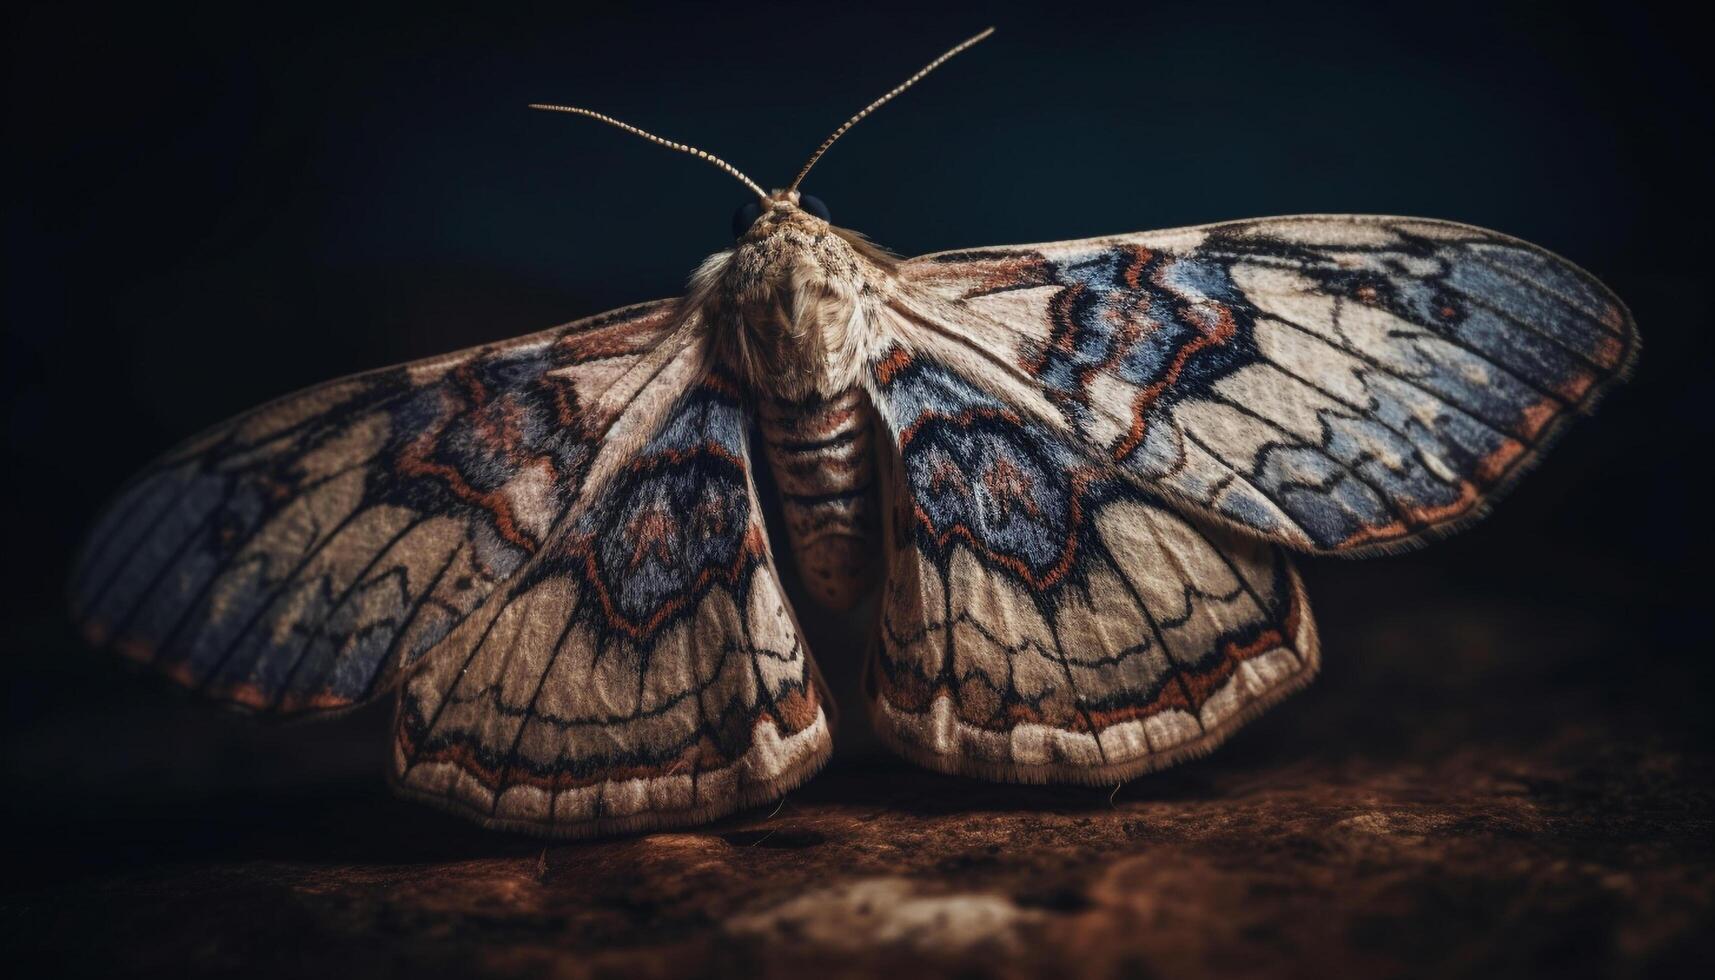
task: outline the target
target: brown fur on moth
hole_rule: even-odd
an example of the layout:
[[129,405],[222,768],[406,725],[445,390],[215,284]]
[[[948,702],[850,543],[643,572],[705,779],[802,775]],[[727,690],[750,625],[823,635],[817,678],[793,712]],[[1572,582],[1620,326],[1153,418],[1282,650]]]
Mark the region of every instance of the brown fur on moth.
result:
[[857,385],[859,369],[880,331],[876,329],[891,294],[897,259],[858,235],[800,209],[798,191],[782,189],[769,197],[766,209],[734,247],[709,257],[692,276],[689,302],[711,321],[718,353],[753,389],[789,401],[832,397]]

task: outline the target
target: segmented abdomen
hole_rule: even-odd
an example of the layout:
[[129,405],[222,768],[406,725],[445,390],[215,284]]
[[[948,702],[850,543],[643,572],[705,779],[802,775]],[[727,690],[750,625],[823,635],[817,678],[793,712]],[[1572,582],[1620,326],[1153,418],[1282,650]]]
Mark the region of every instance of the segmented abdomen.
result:
[[879,565],[879,514],[873,454],[873,411],[862,389],[855,387],[830,398],[793,403],[764,397],[758,413],[767,456],[780,492],[789,538],[804,582],[813,597],[826,606],[841,610],[857,603],[872,582]]

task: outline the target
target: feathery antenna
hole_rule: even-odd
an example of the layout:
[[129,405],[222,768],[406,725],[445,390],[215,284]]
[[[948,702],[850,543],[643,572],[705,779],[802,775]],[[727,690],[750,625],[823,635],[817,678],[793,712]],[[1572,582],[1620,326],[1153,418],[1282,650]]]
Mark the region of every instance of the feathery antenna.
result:
[[788,192],[796,191],[802,181],[825,152],[842,136],[857,123],[886,103],[902,93],[948,60],[991,35],[995,31],[992,26],[960,43],[933,60],[905,81],[870,104],[849,119],[830,135],[809,158],[787,189]]
[[698,148],[666,139],[598,112],[579,107],[543,104],[530,104],[529,108],[584,116],[610,125],[659,145],[703,159],[739,180],[761,199],[766,202],[769,196],[759,185],[725,160]]

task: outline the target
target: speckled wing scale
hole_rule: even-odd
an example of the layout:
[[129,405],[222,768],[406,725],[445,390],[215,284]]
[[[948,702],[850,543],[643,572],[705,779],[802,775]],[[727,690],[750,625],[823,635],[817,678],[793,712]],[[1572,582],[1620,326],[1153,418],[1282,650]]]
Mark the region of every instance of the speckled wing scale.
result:
[[1585,410],[1630,367],[1638,342],[1628,313],[1611,293],[1577,268],[1528,244],[1446,221],[1310,215],[1066,243],[941,254],[904,262],[893,308],[900,339],[871,365],[871,394],[897,445],[888,587],[868,686],[879,731],[907,755],[933,768],[1015,780],[1114,781],[1210,748],[1242,720],[1309,680],[1318,649],[1309,610],[1282,548],[1357,556],[1412,545],[1475,516],[1539,455],[1567,419]]

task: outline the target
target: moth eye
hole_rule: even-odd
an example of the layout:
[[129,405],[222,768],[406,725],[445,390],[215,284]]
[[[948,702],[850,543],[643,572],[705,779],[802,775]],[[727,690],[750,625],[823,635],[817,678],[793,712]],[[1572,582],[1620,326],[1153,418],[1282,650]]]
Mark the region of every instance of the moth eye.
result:
[[742,237],[760,216],[762,212],[760,202],[750,201],[740,206],[734,213],[732,219],[732,232],[735,239]]
[[824,221],[830,221],[831,217],[827,206],[817,197],[807,194],[801,194],[797,205],[806,212]]

